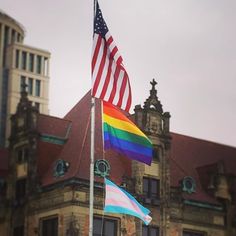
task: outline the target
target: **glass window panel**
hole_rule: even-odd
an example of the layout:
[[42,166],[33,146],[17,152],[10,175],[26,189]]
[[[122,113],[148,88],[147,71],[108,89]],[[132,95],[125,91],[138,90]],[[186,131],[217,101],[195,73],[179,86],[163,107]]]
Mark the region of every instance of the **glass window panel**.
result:
[[21,76],[20,89],[21,93],[23,90],[23,85],[25,85],[26,81],[26,77],[25,76]]
[[16,50],[15,61],[15,68],[19,68],[19,52],[20,54],[19,50]]
[[28,80],[28,92],[31,96],[33,93],[33,80],[34,79],[30,78]]
[[94,218],[93,227],[93,234],[94,236],[101,235],[102,224],[102,220],[98,218]]
[[35,96],[40,96],[41,85],[41,81],[40,80],[36,80],[35,91]]
[[111,221],[105,221],[105,228],[104,230],[105,236],[115,236],[115,223],[117,222]]
[[143,224],[142,231],[142,236],[148,236],[148,230],[147,226],[144,226]]
[[143,192],[147,197],[149,190],[149,182],[147,178],[143,178]]
[[26,68],[27,54],[25,51],[24,51],[22,53],[22,65],[21,67],[24,71]]
[[29,56],[29,69],[32,73],[34,70],[34,54],[30,53]]
[[37,73],[40,74],[41,74],[41,67],[42,57],[38,55],[37,58]]
[[158,229],[156,228],[150,228],[150,236],[158,236]]

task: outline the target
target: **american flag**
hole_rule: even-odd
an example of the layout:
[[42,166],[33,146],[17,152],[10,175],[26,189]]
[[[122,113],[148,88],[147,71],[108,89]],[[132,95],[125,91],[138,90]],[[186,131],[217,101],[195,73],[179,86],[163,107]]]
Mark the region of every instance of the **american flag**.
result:
[[108,30],[108,28],[103,18],[102,13],[97,2],[96,13],[94,23],[94,38],[93,43],[92,66],[92,96],[99,98],[121,108],[126,111],[129,111],[131,104],[132,97],[131,96],[131,90],[128,75],[122,63],[124,61],[119,53],[117,47],[115,44],[113,39]]

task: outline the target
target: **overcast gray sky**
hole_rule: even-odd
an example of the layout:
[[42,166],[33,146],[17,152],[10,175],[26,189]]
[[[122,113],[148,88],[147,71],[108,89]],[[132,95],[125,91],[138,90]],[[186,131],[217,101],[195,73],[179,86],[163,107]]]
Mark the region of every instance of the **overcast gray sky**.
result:
[[[115,40],[121,54],[131,82],[133,97],[133,109],[135,104],[142,104],[149,95],[150,86],[149,82],[154,78],[158,81],[158,96],[162,103],[164,110],[171,112],[171,131],[236,147],[236,91],[236,0],[152,0],[147,1],[135,0],[100,0],[100,6],[109,29]],[[50,78],[50,114],[56,116],[63,117],[80,99],[90,88],[90,70],[92,39],[93,0],[0,0],[0,8],[25,26],[26,32],[25,44],[51,51]]]

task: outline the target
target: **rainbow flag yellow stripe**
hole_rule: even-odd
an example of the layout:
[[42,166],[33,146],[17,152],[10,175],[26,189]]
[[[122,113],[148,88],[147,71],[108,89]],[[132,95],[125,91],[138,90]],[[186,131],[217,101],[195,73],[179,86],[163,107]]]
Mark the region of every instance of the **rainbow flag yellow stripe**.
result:
[[152,160],[152,143],[142,131],[119,110],[111,104],[103,101],[103,125],[104,141],[104,145],[105,149],[113,149],[126,156],[130,158],[150,165]]

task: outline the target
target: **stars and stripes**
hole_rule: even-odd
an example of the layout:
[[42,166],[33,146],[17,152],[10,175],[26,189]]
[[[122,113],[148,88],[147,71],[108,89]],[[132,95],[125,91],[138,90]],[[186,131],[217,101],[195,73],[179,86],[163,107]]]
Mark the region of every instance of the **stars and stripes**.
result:
[[115,44],[113,39],[108,30],[108,28],[103,18],[102,13],[97,2],[96,14],[94,22],[94,38],[93,45],[92,68],[92,96],[99,98],[112,104],[119,107],[124,110],[129,111],[131,104],[131,90],[128,75],[122,63],[124,61],[119,53],[117,47]]

